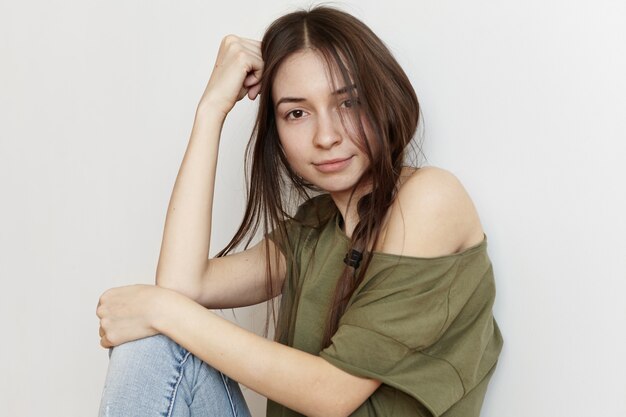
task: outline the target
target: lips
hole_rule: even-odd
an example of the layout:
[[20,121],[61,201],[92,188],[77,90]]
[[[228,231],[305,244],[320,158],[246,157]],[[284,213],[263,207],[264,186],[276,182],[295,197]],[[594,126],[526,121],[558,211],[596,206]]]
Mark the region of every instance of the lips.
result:
[[316,167],[317,171],[318,170],[325,173],[329,173],[339,171],[343,169],[349,165],[351,161],[353,156],[345,158],[339,158],[331,159],[312,164]]

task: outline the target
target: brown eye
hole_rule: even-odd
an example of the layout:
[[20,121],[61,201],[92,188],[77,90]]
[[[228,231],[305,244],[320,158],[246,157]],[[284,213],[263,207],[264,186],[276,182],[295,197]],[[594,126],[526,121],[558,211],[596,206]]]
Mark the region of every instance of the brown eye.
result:
[[353,99],[355,100],[347,99],[349,100],[344,100],[341,105],[342,107],[346,108],[350,108],[357,107],[359,103],[360,103],[358,99]]
[[293,110],[287,114],[287,118],[293,119],[297,119],[301,118],[304,114],[304,111],[302,110]]

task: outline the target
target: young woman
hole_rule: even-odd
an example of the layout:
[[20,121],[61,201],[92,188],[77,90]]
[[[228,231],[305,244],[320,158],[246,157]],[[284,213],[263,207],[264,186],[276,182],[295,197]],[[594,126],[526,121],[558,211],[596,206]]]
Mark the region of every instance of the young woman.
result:
[[[110,349],[110,363],[101,403],[100,416],[249,416],[236,380],[268,398],[267,416],[478,416],[487,385],[495,368],[503,340],[491,313],[495,292],[486,239],[472,202],[457,179],[447,171],[432,167],[408,167],[406,157],[419,120],[419,104],[408,78],[379,38],[359,20],[336,9],[319,7],[282,16],[269,27],[261,43],[231,35],[223,39],[210,80],[199,102],[193,129],[169,205],[155,285],[135,285],[110,289],[101,295],[96,313],[100,319],[101,346]],[[259,98],[258,117],[248,150],[251,163],[248,202],[242,225],[229,245],[216,258],[208,260],[216,166],[222,123],[237,101]],[[274,342],[253,334],[213,314],[209,309],[247,306],[280,297]],[[246,247],[260,226],[267,232],[264,239],[250,249]],[[295,216],[289,216],[291,204],[298,206]],[[230,254],[242,242],[247,249]]]

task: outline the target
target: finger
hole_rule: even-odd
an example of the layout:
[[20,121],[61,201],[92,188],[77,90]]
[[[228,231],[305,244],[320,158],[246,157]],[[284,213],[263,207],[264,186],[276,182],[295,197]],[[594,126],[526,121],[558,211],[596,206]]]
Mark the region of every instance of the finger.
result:
[[261,83],[258,83],[250,88],[248,91],[248,97],[251,99],[249,100],[253,100],[257,97],[261,90]]
[[108,348],[113,347],[109,340],[105,338],[107,337],[102,336],[104,337],[101,337],[100,344],[103,348]]
[[261,41],[256,39],[248,38],[240,36],[234,34],[230,34],[223,37],[222,42],[233,43],[239,43],[243,42],[253,44],[261,45]]
[[232,40],[224,44],[220,47],[220,51],[216,60],[216,64],[222,63],[229,56],[242,52],[246,55],[262,60],[262,55],[261,51],[260,46],[255,44],[243,41],[239,38],[235,39],[237,40]]
[[260,46],[261,42],[261,41],[257,39],[248,38],[244,37],[242,37],[239,39],[253,43],[259,44]]
[[240,44],[239,46],[251,55],[254,56],[259,59],[262,59],[262,53],[260,47],[256,46],[257,45]]
[[258,79],[254,73],[249,73],[244,80],[243,85],[245,86],[243,87],[249,88],[259,83],[260,79]]
[[[231,46],[232,53],[243,52],[243,55],[239,55],[239,57],[244,57],[245,61],[245,65],[247,72],[251,73],[254,72],[258,77],[262,71],[264,67],[264,61],[263,61],[260,49],[257,47],[252,47],[248,45],[239,42]],[[216,67],[219,66],[219,62],[216,62]]]
[[248,73],[247,77],[251,75],[252,75],[258,80],[260,80],[262,74],[264,69],[264,64],[263,60],[260,59],[255,57],[252,57],[250,64],[248,67]]
[[239,38],[242,42],[243,43],[256,48],[260,48],[262,44],[263,43],[259,40],[248,38],[241,37]]
[[256,48],[252,48],[248,46],[239,44],[237,49],[244,52],[247,57],[251,60],[255,68],[261,68],[264,66],[264,62],[262,58],[262,54],[260,49]]
[[255,99],[259,92],[261,87],[260,82],[263,69],[262,61],[258,59],[257,64],[260,64],[260,67],[255,69],[253,68],[251,72],[248,73],[244,79],[243,84],[238,96],[237,101],[241,100],[247,94],[250,99],[253,100]]
[[246,96],[248,90],[245,88],[241,88],[239,93],[237,97],[237,101],[241,100],[242,98]]

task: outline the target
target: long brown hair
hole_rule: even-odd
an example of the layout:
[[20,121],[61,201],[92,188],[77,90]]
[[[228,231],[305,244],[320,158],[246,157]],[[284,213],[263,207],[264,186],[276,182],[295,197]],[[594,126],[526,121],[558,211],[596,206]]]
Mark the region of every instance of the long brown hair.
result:
[[[243,242],[247,248],[260,226],[264,232],[272,231],[291,248],[284,219],[292,219],[290,203],[311,199],[311,192],[320,191],[294,173],[280,146],[272,97],[272,87],[278,68],[290,55],[305,49],[312,49],[321,54],[332,74],[341,74],[341,80],[332,80],[336,85],[340,81],[345,86],[356,85],[356,93],[350,89],[351,99],[358,99],[360,112],[368,122],[372,136],[365,140],[365,130],[360,119],[349,121],[356,122],[358,135],[355,141],[369,157],[370,165],[354,189],[368,181],[372,184],[371,191],[357,201],[359,220],[352,234],[350,248],[364,253],[361,265],[358,269],[348,266],[341,271],[332,302],[323,341],[323,347],[328,346],[351,296],[363,278],[371,259],[369,248],[373,248],[380,236],[382,222],[395,196],[401,171],[406,159],[406,153],[419,121],[420,108],[415,92],[407,76],[383,42],[361,21],[345,12],[325,6],[320,6],[298,11],[279,17],[267,29],[262,41],[262,55],[264,67],[259,107],[255,125],[246,152],[246,178],[248,194],[247,204],[243,220],[233,239],[217,256],[223,256]],[[269,298],[278,293],[271,280],[270,262],[267,262],[267,293]],[[271,303],[267,318],[272,314],[276,325],[275,305]],[[266,241],[266,254],[269,261],[269,246]],[[287,262],[294,263],[292,257],[286,256]],[[277,329],[277,339],[283,329]]]

